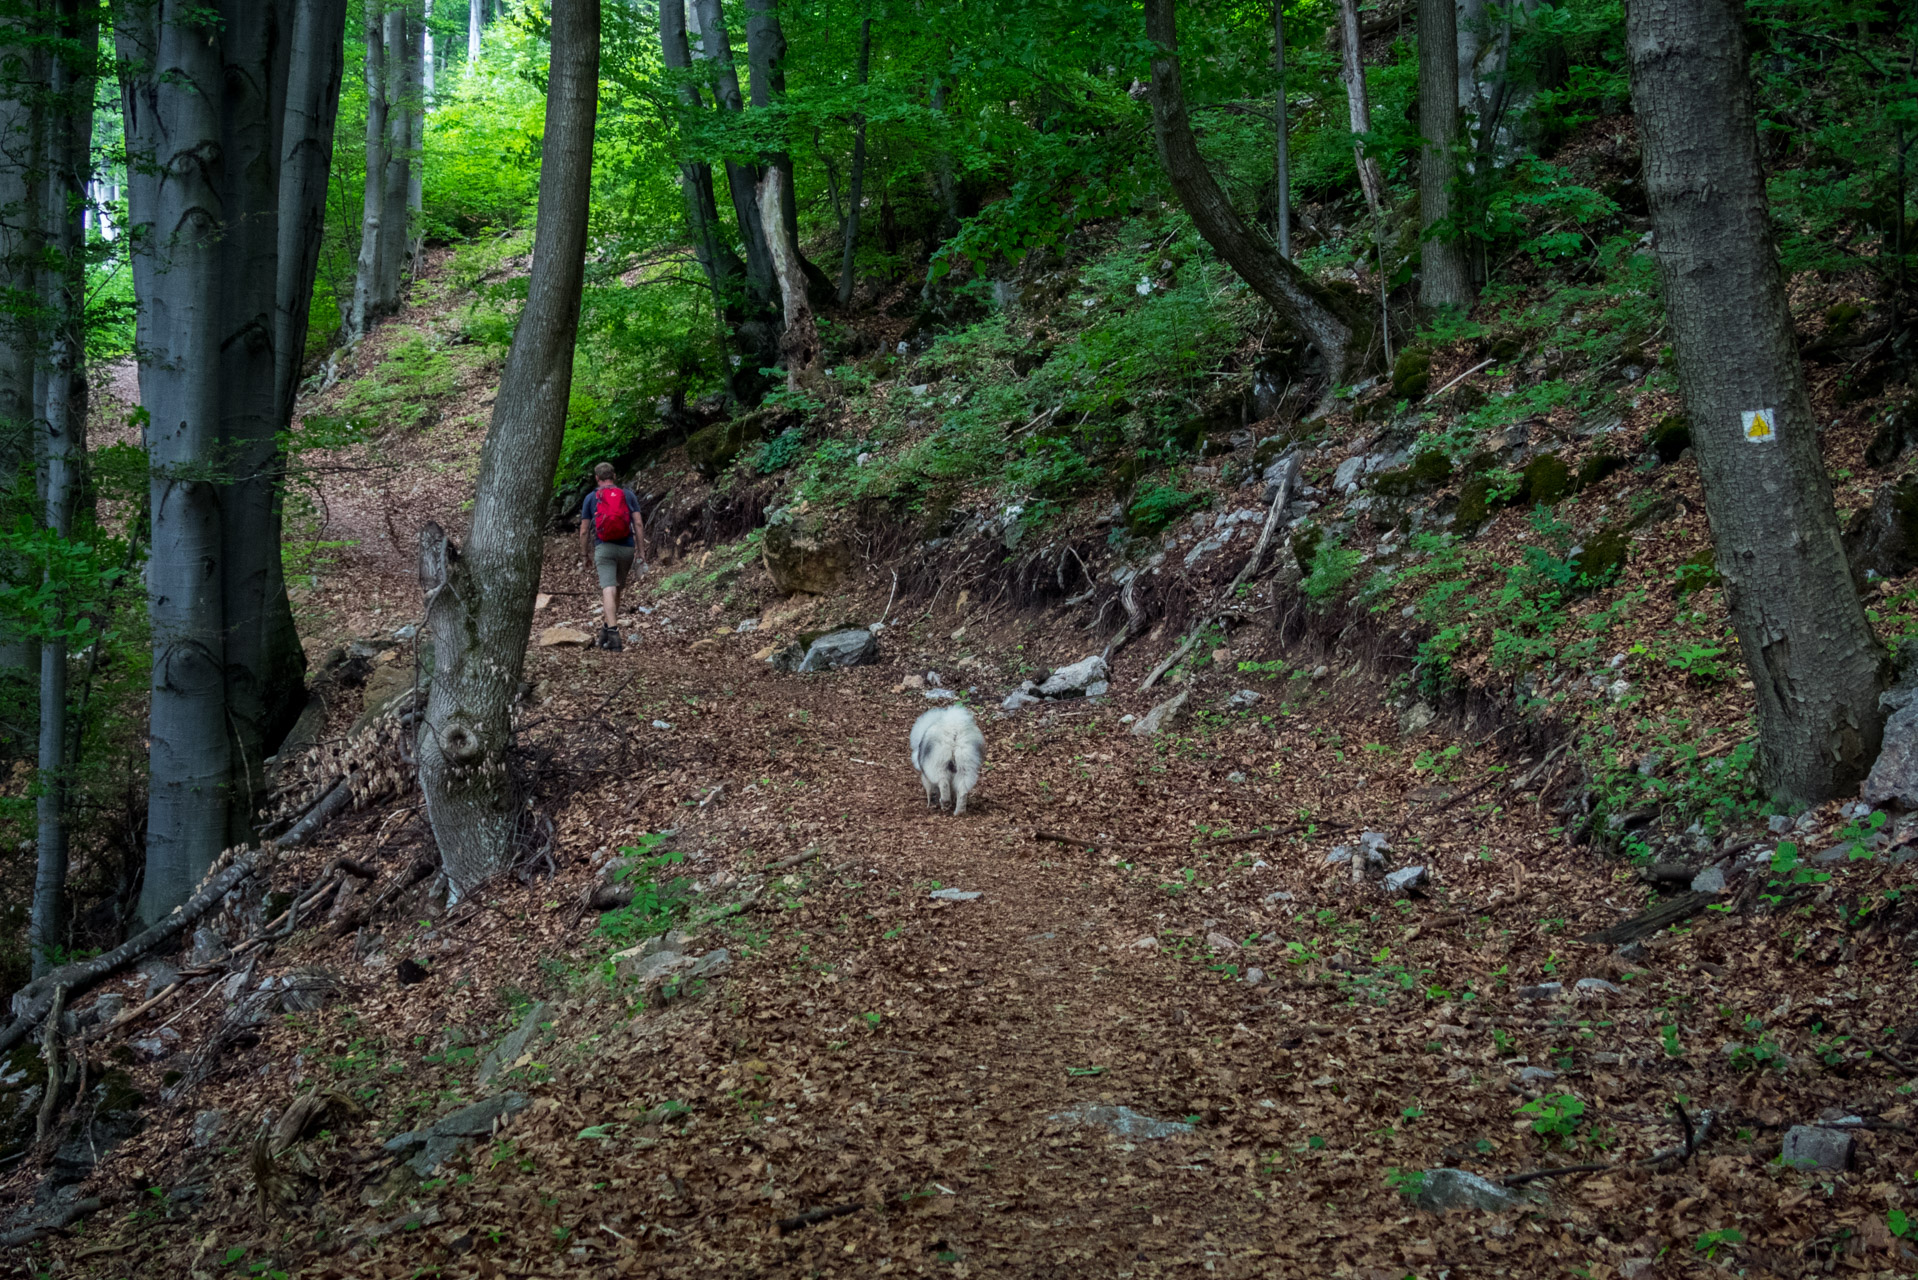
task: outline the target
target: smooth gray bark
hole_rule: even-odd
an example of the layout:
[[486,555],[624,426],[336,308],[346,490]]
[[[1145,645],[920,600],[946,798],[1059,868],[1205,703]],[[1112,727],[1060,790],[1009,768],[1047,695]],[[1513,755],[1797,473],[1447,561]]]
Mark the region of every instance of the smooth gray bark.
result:
[[565,424],[582,287],[598,87],[600,9],[598,0],[553,0],[551,54],[535,242],[527,299],[507,360],[480,465],[471,529],[463,551],[430,522],[421,532],[421,573],[437,664],[418,743],[419,776],[443,866],[457,894],[464,895],[511,866],[524,803],[509,774],[512,703],[520,681],[541,567],[547,510]]
[[1283,0],[1274,0],[1272,7],[1275,73],[1277,81],[1275,100],[1275,237],[1279,254],[1283,258],[1291,258],[1291,226],[1289,166],[1289,112],[1283,17]]
[[276,292],[276,416],[282,427],[290,425],[308,334],[312,295],[326,213],[325,198],[333,151],[343,71],[346,0],[297,0],[280,174],[280,213]]
[[[44,45],[15,41],[27,15],[16,15],[0,23],[0,56],[5,58],[4,80],[0,82],[0,289],[4,289],[4,329],[0,329],[0,472],[9,484],[36,457],[32,423],[36,415],[35,377],[41,343],[38,321],[41,294],[40,267],[44,256],[45,170],[44,86],[48,73]],[[36,645],[22,641],[21,664],[37,661]]]
[[[745,0],[749,79],[748,102],[757,110],[771,110],[785,95],[783,66],[787,45],[778,15],[778,0]],[[780,174],[782,220],[778,225],[794,258],[799,254],[791,154],[782,148],[764,154],[762,167],[775,170]],[[774,259],[775,279],[778,273],[777,252],[769,243],[769,256]],[[770,224],[765,224],[762,200],[761,223],[768,226],[769,242],[774,233]],[[763,181],[755,188],[755,199]],[[784,281],[780,280],[781,290],[784,296]]]
[[[814,382],[822,349],[816,323],[807,296],[805,275],[799,263],[796,247],[782,233],[769,238],[776,276],[780,284],[785,321],[780,342],[781,353],[786,362],[789,391],[808,387]],[[786,186],[776,165],[768,165],[761,180],[759,194],[762,218],[767,226],[778,228],[785,217]]]
[[[1356,0],[1339,0],[1342,61],[1341,77],[1346,91],[1350,131],[1357,136],[1371,131],[1369,99],[1362,61],[1361,33]],[[1366,153],[1362,142],[1354,146],[1354,156],[1360,185],[1369,208],[1375,217],[1381,212],[1383,199],[1383,179],[1377,164]]]
[[[863,186],[866,163],[866,114],[862,109],[854,117],[854,142],[848,184],[848,210],[842,228],[842,260],[837,292],[838,301],[842,307],[850,301],[854,286],[855,253],[862,211]],[[870,61],[872,20],[869,14],[862,22],[856,73],[857,83],[863,91],[868,82]]]
[[349,338],[363,337],[378,312],[379,251],[385,214],[388,100],[385,19],[380,0],[365,0],[364,43],[364,74],[366,105],[363,198],[360,250],[356,264],[354,291],[348,323]]
[[[958,233],[960,221],[957,191],[950,152],[941,148],[934,157],[934,176],[941,207],[940,239],[949,239]],[[947,75],[935,73],[930,96],[931,111],[936,118],[944,121],[949,88]]]
[[[481,40],[483,25],[482,0],[469,0],[469,13],[467,47],[467,70],[469,74],[476,68],[481,51]],[[664,0],[669,4],[671,0]]]
[[225,710],[225,623],[222,594],[220,505],[216,469],[221,411],[222,271],[226,170],[220,105],[226,88],[221,32],[226,23],[244,20],[242,0],[211,7],[194,0],[151,0],[125,3],[115,20],[119,56],[130,67],[122,85],[129,163],[129,216],[140,237],[132,265],[139,306],[140,381],[151,476],[151,554],[147,568],[148,608],[153,647],[147,854],[140,915],[156,922],[187,897],[224,846],[230,757]]
[[384,44],[387,60],[385,83],[387,90],[384,184],[374,297],[378,315],[390,314],[398,309],[412,240],[413,186],[418,143],[414,131],[420,99],[420,0],[399,0],[385,12]]
[[[734,294],[746,268],[723,237],[717,209],[712,170],[707,162],[681,162],[682,193],[685,200],[689,230],[697,258],[715,296],[715,309],[722,317],[737,318],[738,301]],[[685,0],[661,0],[660,21],[663,61],[668,70],[681,78],[677,97],[688,114],[695,117],[706,109],[698,88],[688,78],[692,65],[686,25]]]
[[[48,531],[70,538],[81,468],[85,458],[86,390],[84,375],[85,274],[83,216],[91,173],[91,109],[94,86],[93,51],[98,39],[97,19],[84,21],[78,0],[56,0],[48,17],[62,44],[51,57],[45,154],[48,162],[45,185],[47,366],[39,422],[42,434],[43,515]],[[42,640],[38,769],[36,876],[29,931],[34,975],[47,972],[64,940],[64,905],[68,865],[67,782],[68,654],[65,639],[57,635]]]
[[1426,233],[1422,241],[1420,299],[1425,306],[1470,308],[1473,300],[1473,281],[1465,243],[1454,233],[1432,234],[1430,229],[1452,217],[1456,146],[1459,133],[1459,110],[1455,101],[1457,81],[1457,26],[1454,0],[1418,0],[1419,118],[1424,145],[1421,153],[1419,181],[1421,227]]
[[1151,89],[1156,147],[1161,161],[1186,212],[1209,245],[1285,320],[1295,326],[1319,351],[1327,364],[1328,394],[1352,373],[1364,351],[1363,323],[1356,310],[1275,251],[1270,241],[1243,219],[1231,205],[1206,166],[1191,128],[1184,99],[1177,49],[1175,0],[1145,0],[1146,35],[1154,47],[1151,65]]
[[[1665,303],[1729,611],[1756,694],[1762,779],[1774,796],[1807,804],[1850,793],[1878,755],[1884,716],[1877,703],[1889,668],[1852,584],[1808,397],[1770,227],[1742,25],[1745,8],[1734,0],[1634,0],[1627,8],[1627,49]],[[1761,425],[1746,418],[1756,410],[1767,416]]]

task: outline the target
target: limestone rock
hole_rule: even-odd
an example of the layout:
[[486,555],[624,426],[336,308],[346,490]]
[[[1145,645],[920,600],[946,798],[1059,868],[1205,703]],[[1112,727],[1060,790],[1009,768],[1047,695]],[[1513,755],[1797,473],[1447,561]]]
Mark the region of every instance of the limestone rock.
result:
[[540,633],[537,644],[541,647],[584,646],[593,643],[593,637],[581,629],[562,626],[548,627]]
[[1156,705],[1144,716],[1130,726],[1130,733],[1135,736],[1154,736],[1181,723],[1185,717],[1191,694],[1189,688]]
[[1842,1171],[1850,1167],[1855,1148],[1855,1138],[1848,1132],[1815,1126],[1799,1125],[1788,1130],[1784,1138],[1780,1159],[1787,1167],[1806,1170]]
[[478,1083],[485,1084],[513,1065],[526,1050],[538,1032],[540,1024],[549,1014],[549,1006],[542,1001],[534,1005],[514,1028],[482,1060],[477,1077]]
[[1881,751],[1861,790],[1862,801],[1873,806],[1895,803],[1908,809],[1918,808],[1918,700],[1914,700],[1894,712],[1886,723]]
[[863,628],[849,628],[818,637],[812,643],[796,668],[799,673],[808,673],[871,664],[878,660],[879,648],[877,639],[872,632]]
[[447,1115],[428,1127],[399,1135],[385,1143],[385,1150],[397,1154],[414,1153],[406,1161],[407,1167],[419,1177],[425,1178],[469,1140],[489,1135],[496,1120],[514,1114],[531,1104],[525,1094],[509,1092],[478,1102]]
[[1039,696],[1049,698],[1084,696],[1092,685],[1106,680],[1109,674],[1107,662],[1101,655],[1091,655],[1077,662],[1056,670],[1035,690]]
[[1458,1169],[1439,1168],[1425,1171],[1409,1197],[1413,1205],[1424,1211],[1437,1214],[1456,1208],[1468,1208],[1485,1212],[1499,1212],[1527,1204],[1527,1197],[1518,1191],[1501,1186],[1479,1175]]
[[1150,1141],[1188,1135],[1195,1131],[1195,1126],[1188,1123],[1156,1119],[1122,1106],[1097,1105],[1088,1103],[1048,1116],[1054,1122],[1104,1128],[1123,1138]]
[[1416,865],[1391,872],[1384,877],[1383,886],[1387,894],[1400,895],[1425,885],[1429,880],[1428,868],[1423,865]]
[[835,589],[851,562],[851,550],[845,540],[830,528],[822,516],[815,512],[795,513],[788,507],[769,516],[762,538],[762,557],[777,589],[785,593],[825,594]]

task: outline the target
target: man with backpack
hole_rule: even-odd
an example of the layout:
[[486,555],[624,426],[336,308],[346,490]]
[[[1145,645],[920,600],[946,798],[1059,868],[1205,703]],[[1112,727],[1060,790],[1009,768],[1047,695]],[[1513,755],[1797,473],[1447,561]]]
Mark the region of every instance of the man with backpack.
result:
[[614,467],[602,462],[595,467],[596,489],[584,499],[580,529],[582,557],[587,554],[590,536],[591,555],[602,594],[603,623],[596,644],[603,649],[619,652],[623,647],[618,622],[620,593],[637,561],[643,569],[644,534],[635,493],[616,484]]

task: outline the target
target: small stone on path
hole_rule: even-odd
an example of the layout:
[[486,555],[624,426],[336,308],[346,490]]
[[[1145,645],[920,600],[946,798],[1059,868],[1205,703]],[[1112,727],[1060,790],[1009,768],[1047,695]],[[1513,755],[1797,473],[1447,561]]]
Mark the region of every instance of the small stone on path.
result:
[[1055,1122],[1106,1128],[1118,1136],[1130,1139],[1155,1140],[1187,1135],[1195,1132],[1195,1126],[1188,1123],[1155,1119],[1124,1106],[1082,1104],[1069,1110],[1053,1114],[1047,1118]]
[[983,896],[983,891],[969,890],[963,890],[955,888],[941,888],[930,892],[930,898],[934,900],[953,901],[970,901]]

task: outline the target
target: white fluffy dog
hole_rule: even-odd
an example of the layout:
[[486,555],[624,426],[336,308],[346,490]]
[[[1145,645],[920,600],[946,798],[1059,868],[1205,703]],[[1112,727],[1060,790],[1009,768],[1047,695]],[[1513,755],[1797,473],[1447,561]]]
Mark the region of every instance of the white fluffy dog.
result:
[[985,754],[985,742],[971,713],[963,706],[951,705],[930,710],[920,716],[911,730],[910,742],[913,764],[921,777],[929,808],[950,806],[954,815],[964,814],[967,795],[976,787]]

